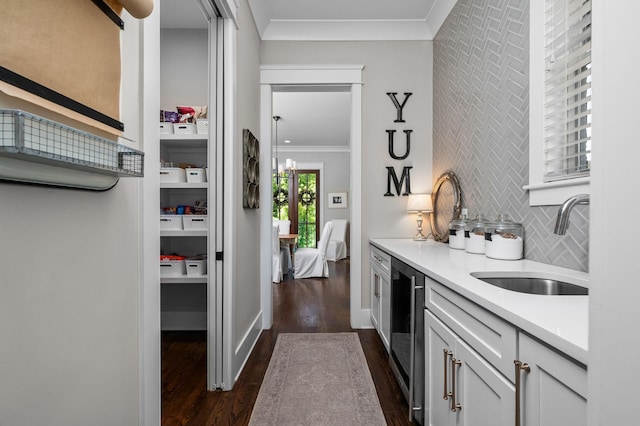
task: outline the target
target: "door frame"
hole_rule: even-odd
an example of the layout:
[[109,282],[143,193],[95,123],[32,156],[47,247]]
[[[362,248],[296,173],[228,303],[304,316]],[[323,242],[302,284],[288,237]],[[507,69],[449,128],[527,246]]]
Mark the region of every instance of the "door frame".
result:
[[[141,24],[142,39],[142,50],[139,57],[143,72],[142,87],[142,138],[145,155],[145,179],[141,179],[139,185],[139,257],[141,265],[139,272],[138,330],[139,334],[139,425],[156,425],[161,423],[161,374],[160,275],[158,265],[158,254],[160,250],[160,232],[158,222],[160,200],[159,187],[159,131],[157,114],[160,103],[159,91],[160,79],[160,10],[158,6]],[[215,340],[218,346],[213,353],[208,344],[208,388],[214,388],[220,380],[223,390],[229,390],[233,384],[231,339],[233,327],[231,309],[218,309],[218,323],[223,329],[222,335]],[[199,4],[207,16],[214,20],[216,7],[221,12],[223,21],[218,23],[217,32],[218,39],[225,41],[217,57],[233,58],[236,47],[236,8],[231,6],[230,0],[198,0]],[[224,123],[218,123],[217,127],[222,133],[224,147],[233,147],[235,135],[232,131],[236,118],[233,107],[235,65],[233,61],[224,61],[224,68],[218,68],[218,74],[224,72],[223,88],[217,87],[225,95],[216,106],[218,111],[225,110]],[[231,306],[232,280],[230,262],[233,258],[232,254],[230,224],[222,232],[216,231],[216,239],[222,238],[225,252],[229,255],[223,265],[216,265],[216,280],[224,279],[216,294],[225,295],[225,299],[219,298],[214,302],[220,306]],[[226,203],[216,214],[223,214],[233,226],[234,221],[230,214],[233,203]],[[221,160],[226,164],[233,164],[233,149],[226,149]],[[224,178],[232,183],[235,171],[232,167],[225,167]],[[233,189],[225,188],[225,199],[233,199]],[[217,353],[223,354],[214,360],[209,355]],[[215,46],[209,46],[210,52],[215,50]],[[222,372],[215,376],[214,370]],[[208,317],[208,328],[212,318]]]
[[[371,328],[370,309],[362,309],[362,210],[361,206],[362,178],[362,75],[364,65],[264,65],[260,67],[261,94],[260,99],[260,137],[262,144],[260,163],[271,164],[272,141],[271,129],[272,119],[272,94],[278,86],[290,86],[294,85],[350,87],[351,99],[351,116],[350,135],[351,151],[350,160],[351,164],[350,195],[351,200],[350,221],[351,260],[350,277],[350,316],[352,328]],[[270,329],[273,323],[271,259],[271,231],[272,227],[271,208],[266,208],[261,211],[261,281],[261,302],[263,329]],[[263,173],[260,178],[260,199],[271,200],[271,173]]]

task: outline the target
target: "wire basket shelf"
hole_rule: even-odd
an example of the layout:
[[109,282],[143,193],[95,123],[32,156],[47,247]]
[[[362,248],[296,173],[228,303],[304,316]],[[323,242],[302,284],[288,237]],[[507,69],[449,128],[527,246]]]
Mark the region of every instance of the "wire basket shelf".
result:
[[89,171],[97,173],[121,177],[143,177],[144,153],[112,141],[26,112],[19,110],[0,110],[0,156],[18,158],[24,160]]

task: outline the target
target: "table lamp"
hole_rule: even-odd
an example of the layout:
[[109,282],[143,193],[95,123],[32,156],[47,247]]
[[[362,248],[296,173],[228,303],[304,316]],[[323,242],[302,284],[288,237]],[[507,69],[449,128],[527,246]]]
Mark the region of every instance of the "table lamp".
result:
[[423,241],[427,239],[422,232],[422,223],[423,221],[422,216],[422,212],[429,213],[433,211],[433,205],[432,201],[431,194],[409,194],[407,204],[407,212],[412,213],[417,211],[417,233],[413,239],[417,241]]

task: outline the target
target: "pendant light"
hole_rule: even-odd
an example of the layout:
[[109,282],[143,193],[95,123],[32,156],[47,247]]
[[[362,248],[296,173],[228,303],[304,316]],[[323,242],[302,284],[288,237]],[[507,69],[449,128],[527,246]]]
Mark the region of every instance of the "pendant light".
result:
[[295,174],[296,168],[296,162],[290,158],[286,158],[284,164],[279,164],[278,149],[278,123],[283,117],[276,115],[272,117],[275,122],[275,157],[272,161],[272,165],[273,173],[276,174],[277,183],[279,186],[279,177],[288,177]]

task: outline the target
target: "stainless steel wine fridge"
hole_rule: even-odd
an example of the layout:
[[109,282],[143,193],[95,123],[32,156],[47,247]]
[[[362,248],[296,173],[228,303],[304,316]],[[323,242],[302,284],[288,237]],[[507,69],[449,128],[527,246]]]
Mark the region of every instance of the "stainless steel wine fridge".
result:
[[408,402],[409,408],[409,420],[415,420],[418,424],[423,424],[425,395],[424,370],[425,355],[424,340],[424,318],[423,313],[425,292],[424,288],[425,276],[413,268],[392,257],[391,267],[391,317],[390,360],[392,369]]

